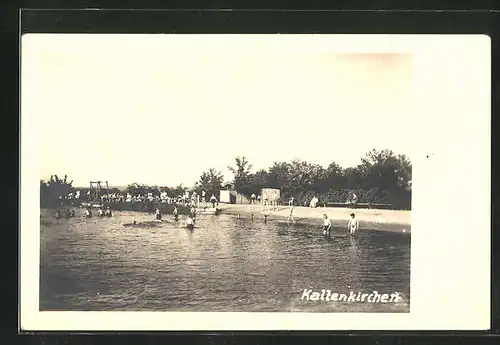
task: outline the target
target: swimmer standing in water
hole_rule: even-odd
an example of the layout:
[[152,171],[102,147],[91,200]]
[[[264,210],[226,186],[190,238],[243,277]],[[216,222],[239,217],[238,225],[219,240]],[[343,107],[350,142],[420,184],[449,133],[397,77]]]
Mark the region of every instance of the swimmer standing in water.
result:
[[178,211],[177,206],[174,206],[173,214],[175,222],[176,221],[178,221]]
[[357,230],[359,229],[359,221],[355,218],[355,214],[353,213],[350,214],[351,218],[348,223],[348,230],[350,231],[350,235],[354,235]]
[[292,205],[290,209],[290,211],[287,221],[288,224],[291,220],[292,223],[295,223],[295,221],[293,217],[294,206]]
[[186,226],[189,230],[193,230],[194,228],[194,220],[190,217],[188,217],[186,221]]
[[323,214],[323,234],[326,235],[330,236],[330,233],[332,225],[330,220],[326,214]]
[[155,214],[156,220],[157,220],[161,221],[162,219],[162,214],[159,208],[157,208]]

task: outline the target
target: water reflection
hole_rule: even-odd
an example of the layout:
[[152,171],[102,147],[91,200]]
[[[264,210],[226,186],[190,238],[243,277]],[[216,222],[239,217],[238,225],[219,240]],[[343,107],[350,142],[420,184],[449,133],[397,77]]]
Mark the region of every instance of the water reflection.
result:
[[[46,212],[41,217],[41,261],[40,306],[42,310],[104,310],[215,311],[352,311],[383,312],[388,311],[407,312],[409,304],[410,236],[391,233],[362,231],[351,237],[345,229],[332,229],[330,238],[323,236],[320,228],[302,225],[270,222],[264,224],[261,220],[239,219],[228,216],[199,216],[193,231],[181,227],[182,219],[178,222],[168,219],[157,226],[145,227],[124,227],[123,223],[150,221],[152,215],[116,212],[112,218],[78,218],[55,220]],[[304,289],[325,289],[345,293],[354,290],[368,293],[374,290],[387,293],[397,291],[403,294],[403,300],[396,304],[338,303],[300,300]]]

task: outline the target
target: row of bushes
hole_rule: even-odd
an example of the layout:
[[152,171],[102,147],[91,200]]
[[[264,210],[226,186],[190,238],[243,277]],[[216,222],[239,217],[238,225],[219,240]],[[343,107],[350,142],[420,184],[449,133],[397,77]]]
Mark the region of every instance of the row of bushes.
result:
[[377,204],[386,204],[390,205],[395,209],[411,209],[411,192],[404,191],[394,192],[383,191],[378,188],[372,188],[368,190],[360,189],[350,190],[352,189],[344,189],[319,193],[307,192],[300,194],[295,197],[298,205],[309,205],[310,200],[315,196],[319,199],[319,205],[323,205],[325,203],[344,203],[351,198],[353,193],[358,197],[358,203]]

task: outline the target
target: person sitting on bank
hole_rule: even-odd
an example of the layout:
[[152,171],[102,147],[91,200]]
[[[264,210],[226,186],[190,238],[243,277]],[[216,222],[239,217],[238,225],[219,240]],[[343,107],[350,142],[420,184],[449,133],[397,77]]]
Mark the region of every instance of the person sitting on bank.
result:
[[310,207],[312,208],[316,208],[317,204],[319,200],[315,195],[311,200],[310,203]]
[[87,207],[86,211],[85,212],[85,217],[90,218],[92,217],[92,212],[90,208],[91,207]]
[[346,202],[347,206],[352,208],[356,208],[357,202],[358,202],[358,198],[356,194],[354,192],[351,197]]
[[358,198],[356,194],[354,193],[353,193],[351,201],[351,206],[354,208],[356,208],[358,202]]
[[254,204],[256,200],[256,196],[255,193],[252,193],[251,196],[251,203]]
[[162,219],[162,215],[160,210],[161,209],[157,208],[155,214],[155,216],[156,220],[160,220]]
[[351,235],[354,235],[355,233],[359,228],[359,221],[355,218],[355,214],[353,213],[350,214],[351,218],[348,223],[348,229]]
[[110,207],[108,206],[105,212],[105,216],[110,217],[112,216],[112,213]]
[[323,234],[329,236],[330,234],[331,229],[332,225],[330,220],[326,214],[323,214]]
[[99,208],[98,212],[98,216],[102,217],[103,215],[104,217],[104,212],[102,208],[103,207]]

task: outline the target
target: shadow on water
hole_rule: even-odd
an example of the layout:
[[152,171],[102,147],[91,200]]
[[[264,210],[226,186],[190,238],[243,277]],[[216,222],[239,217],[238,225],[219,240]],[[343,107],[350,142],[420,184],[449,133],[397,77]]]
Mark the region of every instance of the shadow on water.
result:
[[[410,235],[363,230],[351,237],[345,229],[333,228],[330,237],[324,236],[319,228],[302,224],[266,223],[227,216],[199,216],[193,231],[183,227],[183,220],[175,221],[167,217],[163,221],[143,227],[123,226],[134,221],[146,224],[152,220],[152,215],[117,211],[112,218],[83,218],[80,214],[70,219],[54,219],[48,211],[42,210],[41,224],[40,281],[40,310],[146,310],[169,311],[230,311],[409,312]],[[304,289],[327,289],[337,293],[361,292],[400,293],[403,299],[397,303],[369,303],[330,301],[316,301],[301,299]]]

